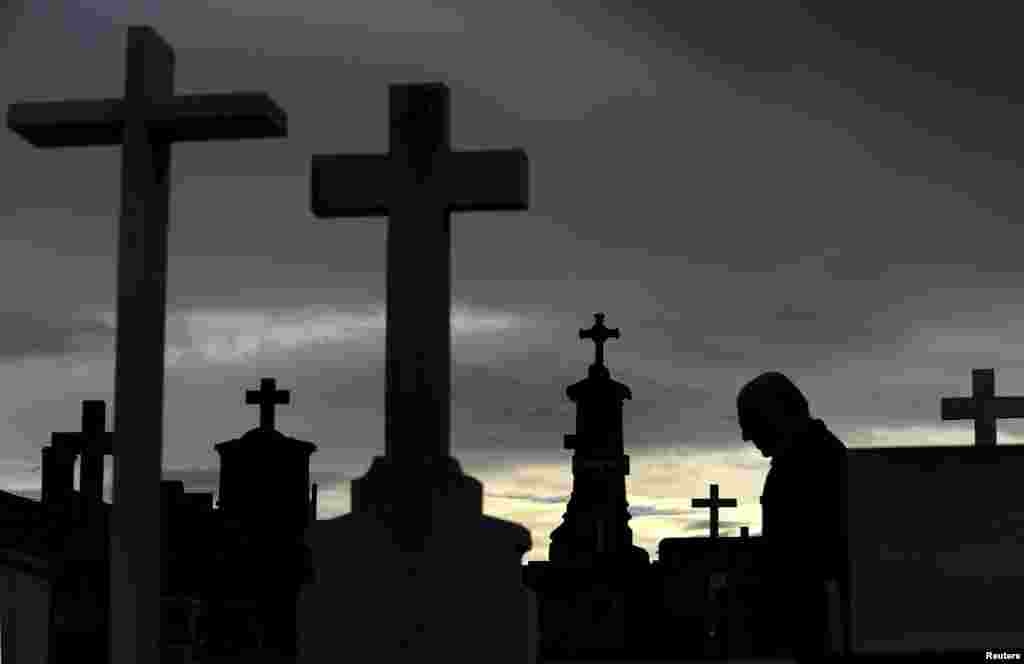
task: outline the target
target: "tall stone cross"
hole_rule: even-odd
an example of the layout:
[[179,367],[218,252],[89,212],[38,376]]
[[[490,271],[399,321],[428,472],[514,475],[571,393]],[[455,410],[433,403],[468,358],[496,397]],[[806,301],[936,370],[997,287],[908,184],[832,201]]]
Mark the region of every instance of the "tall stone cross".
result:
[[974,369],[972,373],[972,397],[941,398],[941,420],[950,420],[973,419],[975,431],[975,446],[994,446],[996,442],[996,419],[1024,417],[1024,397],[995,397],[994,369]]
[[114,482],[110,561],[111,662],[118,664],[159,661],[161,554],[160,517],[167,252],[170,182],[170,148],[173,142],[276,137],[286,136],[286,115],[267,95],[260,93],[173,95],[174,54],[170,46],[150,27],[129,27],[127,32],[125,97],[118,99],[20,103],[9,106],[6,125],[36,147],[121,146],[121,211],[117,255],[117,328],[115,358]]
[[691,506],[695,508],[710,508],[711,517],[710,524],[710,535],[712,539],[717,539],[719,535],[719,507],[737,507],[737,500],[734,498],[719,498],[719,488],[717,484],[712,483],[710,486],[710,497],[706,498],[692,499]]
[[113,455],[113,434],[105,430],[105,402],[101,400],[84,400],[82,404],[82,424],[80,432],[54,432],[51,437],[52,446],[73,450],[75,454],[80,455],[80,492],[91,501],[102,502],[103,491],[104,455]]
[[249,405],[260,405],[260,428],[267,431],[275,429],[275,406],[289,404],[290,400],[290,390],[276,390],[276,380],[272,378],[262,378],[259,390],[246,390],[245,403]]
[[386,457],[403,459],[450,455],[451,285],[450,212],[525,210],[528,204],[528,161],[524,150],[452,151],[449,140],[449,89],[442,83],[391,85],[389,90],[390,144],[387,155],[317,155],[312,158],[311,208],[317,218],[389,216],[386,246]]
[[595,322],[591,328],[579,331],[579,335],[580,339],[590,339],[595,343],[596,349],[596,353],[595,366],[601,367],[604,366],[603,346],[606,341],[613,338],[617,339],[620,338],[620,332],[618,328],[611,329],[604,326],[605,313],[598,313],[594,314]]

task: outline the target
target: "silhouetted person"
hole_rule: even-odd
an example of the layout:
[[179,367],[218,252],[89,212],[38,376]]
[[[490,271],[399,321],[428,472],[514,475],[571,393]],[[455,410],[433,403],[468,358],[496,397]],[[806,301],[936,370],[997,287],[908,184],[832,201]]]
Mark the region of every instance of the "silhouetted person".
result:
[[832,579],[843,596],[847,588],[842,502],[842,487],[845,475],[846,449],[842,442],[828,430],[823,422],[810,416],[807,400],[794,383],[781,373],[767,372],[748,382],[738,393],[737,406],[743,440],[752,442],[771,462],[762,497],[764,559],[762,568],[766,582],[766,605],[761,613],[767,639],[777,651],[809,662],[827,653],[828,609],[826,582]]

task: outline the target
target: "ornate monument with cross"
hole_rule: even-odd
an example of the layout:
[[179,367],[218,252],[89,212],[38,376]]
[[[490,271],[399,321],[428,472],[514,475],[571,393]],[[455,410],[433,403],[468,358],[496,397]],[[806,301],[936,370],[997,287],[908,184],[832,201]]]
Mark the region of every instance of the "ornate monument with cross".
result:
[[576,407],[576,432],[564,435],[564,448],[572,451],[572,491],[561,523],[551,532],[548,561],[532,561],[523,569],[525,582],[538,593],[543,621],[541,651],[545,658],[556,659],[594,656],[630,659],[645,640],[643,633],[646,611],[654,604],[648,590],[650,555],[644,548],[634,545],[626,494],[626,477],[629,473],[629,458],[624,452],[622,401],[632,398],[629,387],[612,379],[604,361],[603,345],[610,339],[620,338],[619,330],[605,327],[603,313],[597,313],[593,327],[579,331],[579,338],[595,342],[595,361],[589,365],[586,378],[567,387],[566,394]]
[[111,664],[160,661],[161,530],[160,519],[167,254],[167,230],[169,221],[171,146],[176,142],[267,138],[286,136],[286,115],[265,93],[174,95],[174,55],[170,46],[150,27],[130,27],[127,32],[125,97],[117,99],[17,103],[8,107],[7,126],[37,147],[122,146],[121,211],[117,256],[117,326],[115,358],[114,491],[111,531]]
[[1000,419],[1024,417],[1024,397],[995,397],[995,386],[994,369],[973,369],[972,374],[972,397],[941,398],[941,420],[974,419],[975,440],[974,444],[978,446],[994,446],[996,442],[996,420]]
[[612,379],[604,361],[603,346],[608,340],[620,338],[619,330],[604,327],[604,313],[596,313],[593,327],[579,331],[579,338],[594,341],[596,351],[595,360],[588,368],[587,378],[568,387],[566,391],[568,398],[576,404],[576,432],[564,436],[564,449],[575,450],[572,458],[573,488],[562,523],[552,531],[549,558],[553,564],[589,567],[599,562],[638,563],[645,566],[650,560],[646,549],[633,545],[624,478],[629,474],[629,457],[624,452],[622,409],[624,400],[632,398],[628,387]]
[[[315,555],[317,585],[305,589],[303,662],[334,662],[339,623],[344,625],[344,649],[355,652],[373,652],[376,661],[521,662],[529,661],[529,596],[521,581],[521,557],[531,546],[527,528],[483,514],[482,483],[464,474],[450,447],[451,315],[451,212],[522,210],[527,206],[527,157],[522,150],[453,151],[449,142],[449,89],[441,83],[390,86],[390,142],[388,154],[314,156],[312,161],[311,208],[318,218],[388,216],[386,247],[386,327],[384,456],[375,456],[367,473],[351,482],[351,513],[315,523],[307,539]],[[338,603],[339,593],[356,600]]]
[[[238,623],[230,617],[232,601],[244,598],[252,602],[251,607],[243,607],[242,613],[264,617],[264,646],[288,656],[296,655],[298,635],[295,610],[299,586],[311,580],[310,553],[303,540],[311,512],[309,462],[317,447],[314,443],[286,436],[275,428],[275,406],[290,403],[290,391],[277,389],[275,378],[262,378],[259,390],[246,390],[245,404],[259,406],[259,425],[238,438],[216,444],[214,448],[220,456],[218,511],[225,526],[221,550],[227,564],[217,570],[218,586],[210,599],[212,624],[225,625]],[[221,651],[229,635],[214,635],[213,654],[230,654]],[[261,579],[257,586],[252,585],[254,577]]]

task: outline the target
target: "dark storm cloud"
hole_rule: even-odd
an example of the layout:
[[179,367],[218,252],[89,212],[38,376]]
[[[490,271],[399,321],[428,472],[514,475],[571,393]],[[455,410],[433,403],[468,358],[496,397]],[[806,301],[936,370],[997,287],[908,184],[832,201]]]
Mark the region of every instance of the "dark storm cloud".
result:
[[503,369],[480,365],[456,364],[453,371],[452,394],[454,408],[473,412],[474,421],[501,424],[516,423],[535,430],[550,431],[561,420],[563,426],[571,421],[570,411],[565,406],[564,388],[573,380],[560,379],[556,376],[541,382],[521,378]]
[[5,0],[0,6],[0,43],[6,43],[9,35],[13,33],[24,11],[28,0]]
[[63,355],[74,352],[104,350],[112,348],[114,337],[114,328],[103,321],[83,319],[63,319],[49,318],[27,312],[0,312],[0,359]]
[[[660,326],[660,332],[667,341],[669,350],[705,366],[742,369],[766,364],[792,366],[799,366],[808,361],[820,364],[823,353],[828,363],[840,363],[844,358],[875,351],[881,345],[897,344],[912,332],[903,318],[879,314],[879,303],[862,293],[859,299],[848,298],[840,308],[827,301],[811,306],[779,302],[777,307],[767,306],[761,310],[709,317],[699,320],[664,317],[651,322]],[[761,303],[771,301],[762,294]],[[787,293],[780,293],[777,297],[786,299]]]
[[800,4],[820,25],[826,25],[842,39],[853,42],[860,48],[876,50],[884,56],[909,66],[917,72],[928,73],[956,88],[967,89],[979,95],[1003,97],[1017,103],[1024,101],[1024,94],[1011,75],[1024,54],[1011,7],[1000,3],[985,3],[968,8],[932,2],[926,8],[901,5],[883,6],[866,4],[856,7],[839,3],[806,0]]
[[[1018,63],[1024,55],[1024,47],[1015,34],[1014,5],[991,3],[969,9],[956,5],[878,4],[858,3],[855,7],[833,2],[773,3],[721,2],[715,3],[642,3],[652,6],[625,13],[637,29],[648,29],[665,43],[685,46],[688,54],[729,79],[738,89],[768,102],[786,105],[835,126],[847,128],[884,167],[901,172],[926,174],[931,183],[943,183],[958,191],[969,191],[973,200],[1010,218],[1021,215],[1020,200],[1007,192],[1006,182],[1024,153],[1024,140],[1017,128],[1024,94],[1016,83]],[[1005,252],[982,269],[1004,269],[1012,264]],[[884,248],[877,260],[889,263],[895,256]]]

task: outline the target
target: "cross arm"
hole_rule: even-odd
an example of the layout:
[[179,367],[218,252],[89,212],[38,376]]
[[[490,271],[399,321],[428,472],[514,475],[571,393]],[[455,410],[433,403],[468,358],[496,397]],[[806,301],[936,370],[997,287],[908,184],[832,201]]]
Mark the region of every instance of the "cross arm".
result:
[[149,120],[149,125],[158,130],[163,138],[170,141],[194,141],[275,138],[285,137],[287,133],[287,115],[266,93],[242,92],[229,93],[180,95],[156,106],[155,117]]
[[382,155],[313,155],[312,160],[311,193],[311,206],[313,214],[319,218],[382,216],[388,214],[391,195],[394,185],[393,169],[389,157]]
[[[968,397],[941,398],[941,419],[945,420],[974,419],[978,413],[978,407],[975,399]],[[1024,417],[1024,397],[997,397],[985,401],[986,412],[999,419],[1016,418]]]
[[121,99],[101,99],[99,100],[43,102],[26,102],[11,104],[7,112],[7,127],[36,147],[63,147],[117,145],[121,144],[123,123]]
[[104,455],[113,455],[113,432],[104,432],[94,437],[87,438],[80,432],[53,432],[51,436],[51,444],[55,447],[67,450],[71,450],[78,454],[91,451],[95,449],[94,445],[100,448]]
[[451,210],[455,212],[480,211],[514,211],[527,209],[529,197],[529,166],[527,154],[522,149],[454,152],[449,155],[450,165],[445,171],[448,178],[448,198]]

